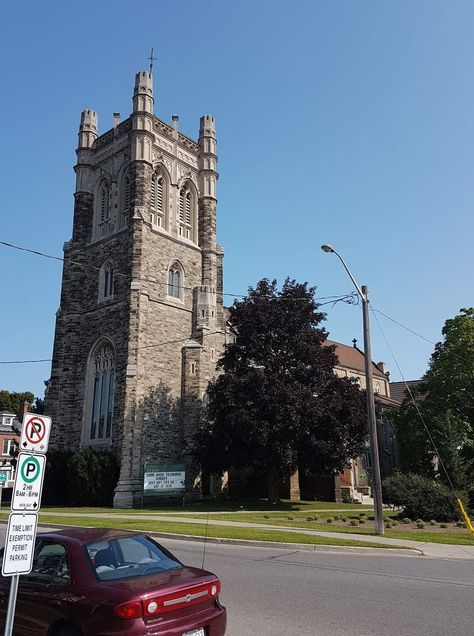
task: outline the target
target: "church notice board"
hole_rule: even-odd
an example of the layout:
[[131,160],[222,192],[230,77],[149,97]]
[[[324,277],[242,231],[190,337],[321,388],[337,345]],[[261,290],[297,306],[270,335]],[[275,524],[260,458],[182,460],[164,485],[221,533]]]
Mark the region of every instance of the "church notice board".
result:
[[144,465],[143,495],[152,495],[157,496],[161,495],[170,496],[179,496],[185,494],[185,481],[186,473],[184,464],[166,464],[158,462],[149,462]]

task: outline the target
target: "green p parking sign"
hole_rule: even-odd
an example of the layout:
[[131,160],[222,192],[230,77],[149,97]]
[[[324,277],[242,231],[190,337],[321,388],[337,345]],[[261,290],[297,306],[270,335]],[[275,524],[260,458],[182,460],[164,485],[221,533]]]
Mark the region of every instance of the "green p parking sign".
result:
[[42,491],[46,458],[42,455],[35,456],[25,453],[21,453],[18,457],[17,474],[12,498],[11,507],[12,511],[35,511],[39,509]]

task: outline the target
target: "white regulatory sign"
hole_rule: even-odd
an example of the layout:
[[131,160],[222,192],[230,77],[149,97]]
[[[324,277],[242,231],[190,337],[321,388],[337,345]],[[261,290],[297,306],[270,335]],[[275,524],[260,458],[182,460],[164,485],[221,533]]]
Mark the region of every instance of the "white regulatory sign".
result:
[[38,511],[40,506],[46,459],[44,455],[31,455],[27,453],[20,453],[18,457],[16,474],[11,503],[11,507],[12,511]]
[[29,573],[32,568],[33,557],[37,526],[37,514],[31,513],[11,513],[9,519],[6,537],[5,549],[2,564],[2,576],[10,576]]
[[48,446],[49,439],[51,428],[51,418],[43,415],[39,415],[31,413],[26,413],[23,420],[21,435],[19,445],[20,451],[24,451],[40,453],[46,453]]

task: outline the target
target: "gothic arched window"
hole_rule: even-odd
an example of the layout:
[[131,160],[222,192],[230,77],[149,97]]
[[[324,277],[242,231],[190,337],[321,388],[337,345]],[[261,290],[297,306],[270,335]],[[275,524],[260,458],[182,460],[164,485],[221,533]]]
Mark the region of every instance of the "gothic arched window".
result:
[[112,297],[114,293],[114,270],[112,261],[107,261],[100,270],[99,277],[99,300],[104,300],[104,299]]
[[167,224],[166,220],[167,210],[167,182],[161,171],[153,173],[151,181],[151,203],[152,221],[157,225],[166,229]]
[[112,422],[115,382],[115,357],[113,348],[109,342],[102,341],[94,349],[89,359],[88,370],[88,384],[90,395],[90,407],[88,417],[86,443],[98,443],[110,440],[112,433]]
[[181,187],[179,192],[178,213],[178,220],[179,236],[195,241],[195,217],[196,197],[189,183]]
[[96,216],[97,221],[96,228],[96,238],[100,238],[110,233],[110,195],[109,184],[104,179],[100,185],[97,193]]
[[122,203],[121,218],[120,227],[124,227],[128,225],[128,222],[130,218],[131,206],[131,184],[129,175],[127,174],[123,181],[122,199]]
[[179,263],[175,262],[170,267],[168,271],[168,283],[167,288],[168,292],[168,296],[175,298],[182,299],[183,297],[183,287],[184,277],[182,268]]

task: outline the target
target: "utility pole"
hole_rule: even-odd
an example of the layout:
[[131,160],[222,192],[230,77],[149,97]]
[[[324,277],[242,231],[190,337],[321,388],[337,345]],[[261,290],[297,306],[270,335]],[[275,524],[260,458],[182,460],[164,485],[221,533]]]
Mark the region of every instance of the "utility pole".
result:
[[367,405],[372,471],[372,481],[374,505],[374,518],[376,535],[384,535],[381,479],[377,429],[373,384],[370,330],[368,290],[367,286],[362,286],[363,323],[364,339],[364,349]]
[[370,452],[372,467],[372,492],[374,503],[374,519],[375,531],[377,535],[384,535],[383,510],[378,441],[373,384],[370,332],[369,309],[368,290],[367,286],[359,286],[341,255],[331,245],[322,245],[321,248],[325,253],[333,253],[338,257],[356,289],[362,301],[363,313],[364,348],[366,387]]

